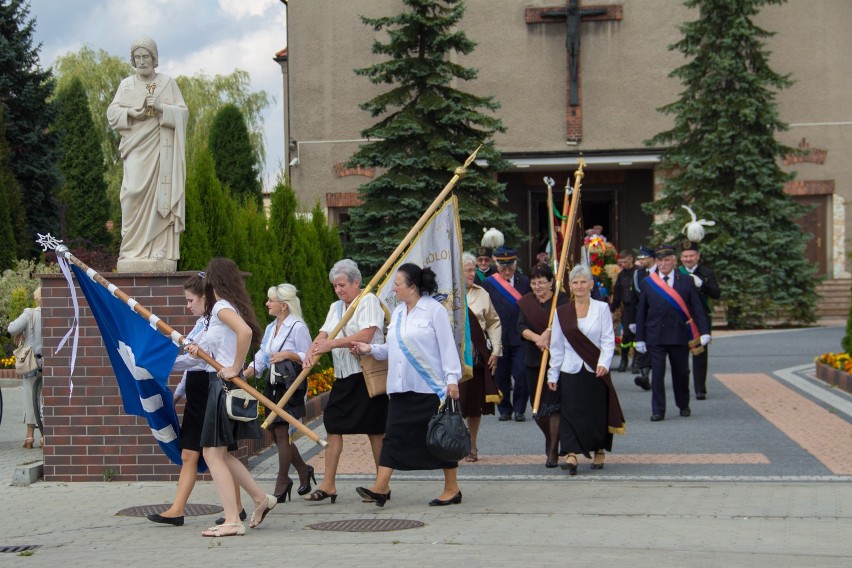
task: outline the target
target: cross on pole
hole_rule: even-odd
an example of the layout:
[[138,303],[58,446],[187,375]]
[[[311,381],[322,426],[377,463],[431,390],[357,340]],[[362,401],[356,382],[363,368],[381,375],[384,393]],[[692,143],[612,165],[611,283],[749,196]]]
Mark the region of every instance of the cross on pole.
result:
[[585,21],[595,21],[622,20],[623,5],[599,5],[581,6],[578,0],[569,0],[565,7],[556,7],[525,8],[525,20],[527,24],[544,23],[556,23],[560,21],[565,21],[567,30],[566,36],[567,64],[568,78],[567,82],[568,100],[568,140],[579,141],[582,136],[580,105],[580,50],[581,24]]

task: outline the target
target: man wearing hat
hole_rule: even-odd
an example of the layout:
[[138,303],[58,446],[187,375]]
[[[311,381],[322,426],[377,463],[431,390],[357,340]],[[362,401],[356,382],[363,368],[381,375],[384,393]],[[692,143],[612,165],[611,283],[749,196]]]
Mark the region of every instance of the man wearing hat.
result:
[[683,418],[691,415],[689,404],[689,351],[708,344],[710,340],[710,329],[695,285],[691,278],[676,270],[675,248],[669,245],[661,245],[655,248],[656,270],[643,280],[640,286],[641,292],[637,312],[635,349],[640,353],[647,351],[650,355],[652,371],[652,422],[664,420],[666,411],[665,375],[667,356],[671,366],[672,384],[676,403]]
[[497,268],[492,264],[493,258],[493,251],[490,247],[480,246],[474,252],[476,259],[476,273],[477,283],[480,284],[487,278],[493,274],[497,273]]
[[[650,274],[650,270],[655,267],[654,250],[644,245],[639,247],[636,256],[635,265],[635,269],[633,273],[633,294],[634,318],[632,323],[628,324],[628,330],[634,334],[634,347],[635,345],[635,333],[636,329],[635,320],[635,310],[638,306],[641,289],[641,282]],[[630,370],[635,375],[634,383],[638,386],[647,391],[651,390],[650,376],[651,368],[650,357],[648,353],[640,353],[637,351]]]
[[622,308],[621,318],[622,330],[620,346],[621,359],[616,372],[626,372],[629,358],[629,352],[633,346],[634,332],[629,326],[635,322],[635,296],[633,286],[633,275],[635,270],[633,253],[629,250],[622,250],[619,255],[618,262],[621,269],[613,286],[612,297],[610,308],[613,313]]
[[[498,406],[501,421],[511,420],[513,411],[515,421],[521,422],[525,420],[525,413],[528,396],[525,376],[524,350],[525,346],[518,329],[518,316],[519,312],[518,301],[524,295],[531,292],[531,286],[527,277],[517,272],[517,254],[515,250],[501,246],[494,251],[494,258],[497,263],[497,273],[489,276],[483,281],[482,286],[488,292],[501,321],[503,353],[498,362],[494,379],[498,388],[504,396]],[[514,391],[511,383],[514,376]]]
[[[681,264],[680,271],[693,279],[708,322],[708,326],[712,329],[711,311],[709,299],[719,300],[721,296],[721,291],[713,271],[700,263],[700,253],[696,242],[686,240],[681,243],[681,252],[680,256]],[[697,400],[705,400],[707,394],[706,383],[708,363],[708,350],[709,346],[705,346],[703,353],[692,355],[693,372],[693,385]]]

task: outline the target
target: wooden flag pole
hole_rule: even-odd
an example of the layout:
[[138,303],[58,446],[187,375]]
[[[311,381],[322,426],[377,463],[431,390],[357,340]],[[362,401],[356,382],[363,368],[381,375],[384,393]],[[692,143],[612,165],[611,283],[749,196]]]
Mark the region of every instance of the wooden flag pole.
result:
[[[567,230],[563,237],[563,242],[556,274],[555,288],[551,307],[548,318],[547,331],[551,330],[559,293],[562,288],[567,258],[567,253],[570,248],[575,231],[572,229],[579,209],[581,182],[584,175],[583,170],[585,163],[581,157],[578,162],[578,168],[575,172],[575,180],[574,187],[570,202],[570,211],[565,221]],[[537,414],[543,389],[544,377],[547,371],[549,350],[545,350],[542,355],[533,407],[533,416]],[[566,192],[565,204],[568,200],[568,192]]]
[[[181,348],[193,343],[171,327],[162,320],[114,285],[93,269],[74,256],[66,246],[49,235],[44,237],[40,236],[39,244],[46,250],[54,248],[57,256],[61,256],[87,273],[91,279],[110,291],[112,295],[124,302],[135,313],[150,323],[161,333],[171,338],[172,342]],[[328,443],[303,424],[274,403],[239,377],[234,377],[231,381],[237,386],[250,394],[276,414],[314,442],[324,447]],[[224,367],[203,350],[199,348],[197,352],[197,357],[214,367],[218,371]]]
[[[340,332],[353,315],[361,298],[370,293],[374,289],[427,222],[438,209],[460,179],[466,175],[468,166],[473,162],[482,145],[480,145],[466,160],[463,165],[455,168],[454,175],[412,228],[365,287],[350,305],[337,324],[328,335],[328,339],[334,339]],[[313,367],[305,367],[295,380],[293,384],[284,394],[277,404],[278,408],[283,408],[310,372]],[[274,418],[270,416],[261,424],[261,428],[268,428]]]

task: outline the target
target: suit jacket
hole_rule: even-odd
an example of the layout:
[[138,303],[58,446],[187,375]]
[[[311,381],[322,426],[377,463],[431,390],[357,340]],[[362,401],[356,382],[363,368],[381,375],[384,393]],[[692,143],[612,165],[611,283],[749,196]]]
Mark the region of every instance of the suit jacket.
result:
[[[636,322],[636,341],[643,341],[650,345],[687,345],[690,339],[689,328],[675,308],[650,286],[650,281],[647,277],[640,284],[641,289]],[[683,299],[701,335],[710,334],[710,328],[697,289],[691,276],[685,275],[678,270],[673,270],[674,282],[673,287]]]
[[[481,285],[489,294],[501,321],[502,333],[502,343],[504,347],[509,346],[518,346],[523,345],[525,340],[521,338],[518,328],[518,319],[519,309],[516,303],[510,302],[497,288],[498,285],[489,280],[485,280]],[[519,292],[521,296],[531,292],[531,289],[528,278],[517,271],[514,276],[514,288]]]
[[[702,285],[697,287],[699,294],[705,313],[709,318],[711,314],[710,306],[708,298],[718,300],[721,296],[721,291],[713,271],[704,265],[698,264],[693,273],[702,279]],[[683,266],[681,270],[686,270]]]

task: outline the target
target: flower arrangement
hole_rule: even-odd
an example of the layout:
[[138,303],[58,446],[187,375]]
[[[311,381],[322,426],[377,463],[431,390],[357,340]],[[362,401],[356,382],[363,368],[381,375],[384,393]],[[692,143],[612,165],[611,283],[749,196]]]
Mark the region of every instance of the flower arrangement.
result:
[[5,369],[11,369],[15,368],[15,358],[14,354],[9,356],[0,358],[0,368]]
[[585,238],[584,242],[587,253],[590,270],[595,280],[601,288],[601,296],[606,299],[612,291],[615,280],[620,269],[617,264],[618,256],[615,248],[612,244],[607,242],[600,235],[596,235]]
[[825,353],[815,359],[815,362],[824,364],[830,367],[838,369],[848,373],[852,373],[852,356],[848,353]]

